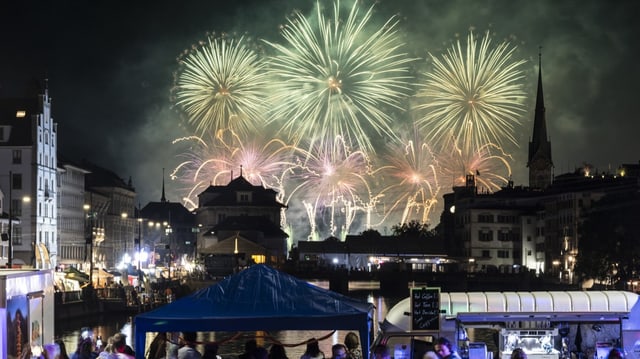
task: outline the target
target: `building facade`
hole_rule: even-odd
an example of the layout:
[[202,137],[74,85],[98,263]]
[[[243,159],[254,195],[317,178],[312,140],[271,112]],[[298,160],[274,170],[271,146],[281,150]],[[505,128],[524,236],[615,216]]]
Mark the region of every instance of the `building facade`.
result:
[[[20,223],[10,226],[11,254],[8,248],[3,248],[3,253],[9,253],[2,262],[32,266],[39,268],[49,268],[55,266],[58,260],[57,251],[57,125],[52,117],[51,102],[46,85],[42,93],[32,98],[6,99],[0,100],[0,162],[3,173],[0,173],[0,186],[5,194],[9,198],[11,213]],[[7,241],[3,241],[3,247],[9,247]]]
[[[253,258],[254,262],[264,261],[269,264],[276,264],[284,262],[288,254],[287,241],[288,236],[281,228],[281,213],[287,207],[276,199],[277,192],[262,186],[254,186],[241,175],[232,180],[225,186],[210,186],[198,196],[199,202],[198,207],[195,211],[196,224],[199,229],[198,238],[198,253],[209,254],[242,255],[247,261]],[[251,247],[242,248],[244,244],[250,243]],[[261,250],[256,252],[256,244]]]
[[89,258],[88,253],[89,249],[86,240],[87,222],[85,204],[85,176],[89,171],[68,161],[62,160],[59,156],[58,163],[58,187],[57,191],[58,223],[58,265],[70,265],[78,267],[88,262]]
[[530,270],[557,278],[565,283],[573,283],[575,279],[574,271],[580,240],[580,229],[586,213],[598,200],[610,193],[628,193],[639,190],[638,174],[640,166],[631,164],[621,165],[616,173],[593,174],[588,167],[580,168],[571,173],[554,176],[552,172],[551,143],[547,138],[546,121],[542,87],[541,69],[538,75],[538,87],[532,140],[529,144],[529,187],[514,187],[512,181],[496,193],[478,193],[473,175],[467,175],[466,186],[454,187],[453,192],[443,195],[445,208],[441,216],[441,226],[449,254],[474,263],[473,270],[497,270],[505,272]]
[[163,267],[179,266],[188,260],[192,260],[196,257],[197,231],[195,215],[180,203],[168,201],[165,195],[164,182],[163,182],[161,198],[159,202],[150,202],[137,211],[138,215],[136,217],[138,234],[136,236],[137,251],[149,254],[151,256],[141,256],[138,252],[138,260],[134,265],[142,268],[165,266]]
[[126,258],[126,253],[132,254],[135,249],[135,232],[137,228],[135,214],[135,204],[136,193],[130,181],[126,182],[112,171],[87,161],[83,161],[80,165],[89,172],[85,176],[85,202],[84,206],[87,216],[87,226],[90,236],[86,239],[93,248],[92,253],[94,268],[112,268],[120,266]]

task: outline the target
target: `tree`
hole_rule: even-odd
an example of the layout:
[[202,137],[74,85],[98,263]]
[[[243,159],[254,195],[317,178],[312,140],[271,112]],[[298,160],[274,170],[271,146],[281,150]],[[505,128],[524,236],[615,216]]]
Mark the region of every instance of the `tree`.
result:
[[612,279],[617,288],[622,288],[629,279],[636,278],[640,272],[640,231],[636,228],[640,222],[640,194],[636,191],[620,193],[608,194],[598,201],[586,215],[581,231],[575,272],[583,278],[592,278],[602,280]]
[[422,239],[426,239],[435,238],[436,236],[435,230],[431,230],[429,227],[429,224],[419,222],[415,220],[405,223],[397,224],[392,227],[393,235],[397,237],[408,238]]
[[368,240],[376,240],[381,238],[382,236],[380,232],[374,229],[368,229],[364,231],[359,234],[364,238]]

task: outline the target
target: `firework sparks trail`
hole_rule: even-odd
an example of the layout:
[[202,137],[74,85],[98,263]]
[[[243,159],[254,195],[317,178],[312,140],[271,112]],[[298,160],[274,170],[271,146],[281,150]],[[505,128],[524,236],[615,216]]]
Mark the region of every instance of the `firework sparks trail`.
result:
[[401,101],[409,91],[409,63],[414,61],[401,52],[401,44],[397,30],[397,20],[393,17],[372,33],[368,30],[374,7],[362,12],[356,1],[345,20],[341,18],[340,3],[336,1],[333,7],[333,18],[329,19],[323,14],[319,1],[317,5],[317,26],[313,25],[309,19],[300,13],[294,15],[283,28],[282,33],[287,45],[266,42],[278,52],[269,62],[275,79],[275,85],[271,101],[274,105],[268,121],[282,123],[282,130],[296,143],[300,141],[309,141],[311,149],[317,140],[323,147],[325,142],[341,136],[351,145],[368,152],[374,152],[370,137],[375,133],[391,138],[396,137],[390,126],[393,118],[388,114],[393,110],[402,110]]
[[285,177],[289,170],[297,165],[293,162],[297,149],[278,139],[262,140],[269,137],[252,136],[252,140],[244,142],[235,132],[219,130],[209,144],[197,136],[174,139],[174,143],[188,141],[194,144],[190,150],[180,155],[186,159],[178,165],[171,174],[171,179],[181,179],[189,188],[188,194],[183,200],[193,208],[195,204],[195,197],[210,185],[225,185],[232,179],[234,170],[242,171],[242,176],[254,185],[259,185],[276,190],[278,194],[277,200],[282,202],[286,194],[285,187]]
[[520,68],[524,61],[511,61],[515,48],[504,42],[492,49],[488,32],[479,44],[471,31],[467,40],[467,47],[465,52],[459,41],[440,58],[430,54],[434,67],[433,72],[426,73],[426,82],[416,96],[419,103],[414,108],[424,115],[416,121],[417,125],[426,132],[432,148],[450,146],[445,142],[452,138],[458,143],[464,152],[473,152],[488,143],[494,143],[502,147],[505,140],[517,145],[513,133],[516,125],[519,125],[525,97],[521,81],[524,76]]
[[466,153],[460,148],[454,142],[452,148],[440,161],[442,168],[444,178],[452,178],[452,186],[464,186],[466,182],[466,175],[473,175],[476,182],[476,187],[483,187],[484,191],[491,192],[499,190],[509,182],[512,173],[509,161],[512,160],[511,156],[503,152],[501,147],[492,143],[487,144],[470,153]]
[[412,139],[397,143],[390,147],[391,151],[385,158],[387,165],[376,170],[390,179],[391,184],[383,189],[379,194],[384,195],[390,205],[385,211],[384,219],[388,219],[390,215],[399,210],[403,211],[398,223],[406,223],[414,219],[424,223],[429,223],[431,211],[436,203],[440,190],[438,179],[439,166],[435,156],[427,144],[423,142],[416,130]]
[[245,134],[255,129],[255,124],[265,120],[263,116],[267,107],[264,100],[266,96],[267,74],[265,70],[265,61],[247,45],[247,41],[242,37],[237,40],[221,37],[215,38],[209,37],[207,41],[179,58],[180,69],[176,77],[176,83],[174,88],[176,105],[183,109],[187,116],[188,122],[195,126],[197,132],[203,134],[220,129],[228,129],[240,134]]
[[371,194],[367,178],[370,172],[370,167],[367,156],[361,151],[350,151],[343,138],[338,137],[331,143],[325,142],[324,146],[314,145],[313,150],[308,152],[305,157],[299,159],[298,166],[292,171],[296,172],[292,177],[296,185],[289,193],[289,198],[294,197],[304,205],[307,213],[312,231],[309,238],[313,238],[317,235],[319,218],[327,220],[328,231],[331,236],[346,235],[359,209],[362,198],[368,198]]

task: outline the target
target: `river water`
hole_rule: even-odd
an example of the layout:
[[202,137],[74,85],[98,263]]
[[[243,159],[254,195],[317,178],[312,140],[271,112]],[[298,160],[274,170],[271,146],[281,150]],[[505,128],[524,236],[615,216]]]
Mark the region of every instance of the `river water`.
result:
[[[310,338],[320,338],[320,349],[325,353],[326,357],[331,357],[331,345],[338,343],[343,343],[347,331],[285,331],[280,332],[262,332],[242,333],[246,336],[228,341],[235,333],[216,332],[208,333],[199,333],[199,342],[215,342],[225,343],[220,346],[219,352],[224,358],[226,354],[233,355],[241,353],[245,342],[249,337],[257,336],[258,344],[267,347],[273,342],[268,337],[272,337],[284,344],[289,358],[296,359],[302,355],[306,347],[303,343]],[[70,355],[76,349],[81,333],[81,329],[85,327],[92,329],[94,338],[100,336],[105,344],[108,337],[120,332],[126,335],[128,343],[137,351],[139,349],[134,347],[133,338],[134,334],[133,317],[120,315],[105,315],[74,320],[57,321],[55,329],[56,337],[61,337],[66,346],[67,351]],[[403,298],[383,297],[379,294],[379,282],[350,282],[349,287],[350,296],[370,302],[376,307],[375,313],[374,328],[377,332],[377,324],[382,322],[389,309]],[[328,281],[311,281],[311,283],[328,290],[329,285]],[[152,341],[155,333],[147,333],[147,345]],[[198,349],[202,353],[202,348]]]

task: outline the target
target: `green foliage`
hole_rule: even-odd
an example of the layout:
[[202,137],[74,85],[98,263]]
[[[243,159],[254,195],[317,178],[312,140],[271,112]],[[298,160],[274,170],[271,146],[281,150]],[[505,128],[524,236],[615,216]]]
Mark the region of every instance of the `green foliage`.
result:
[[380,232],[374,229],[368,229],[364,231],[359,234],[364,238],[369,240],[373,240],[381,238],[382,236]]
[[435,230],[431,230],[429,227],[429,224],[420,222],[413,220],[407,223],[396,224],[392,228],[393,235],[397,237],[405,238],[426,239],[435,238],[436,236]]

